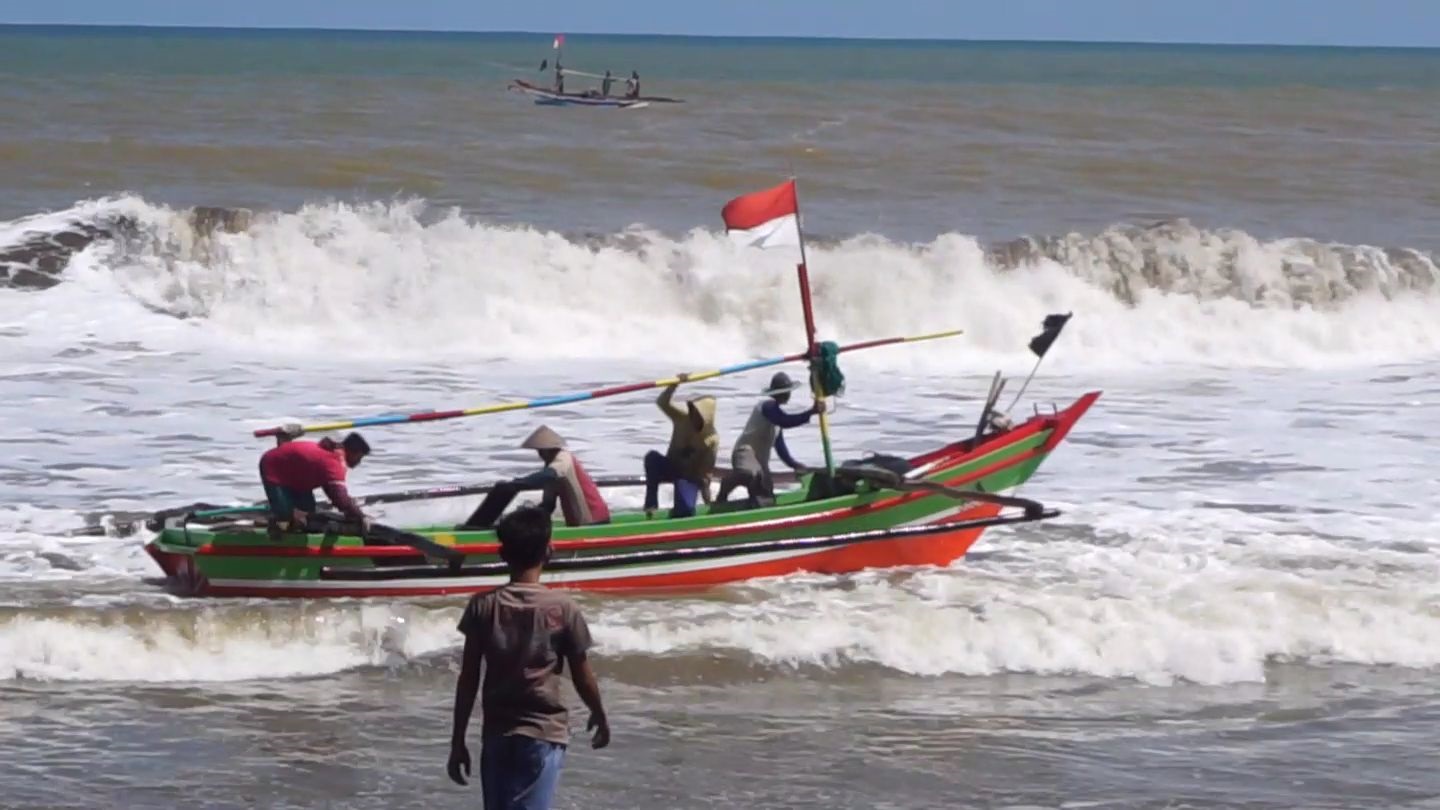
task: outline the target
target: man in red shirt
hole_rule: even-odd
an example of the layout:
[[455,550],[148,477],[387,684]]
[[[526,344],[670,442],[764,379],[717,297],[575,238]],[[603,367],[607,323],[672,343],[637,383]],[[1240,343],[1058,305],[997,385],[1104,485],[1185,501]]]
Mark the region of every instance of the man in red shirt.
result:
[[368,530],[369,521],[348,493],[345,482],[348,469],[358,466],[371,449],[359,433],[351,433],[339,444],[328,438],[316,442],[293,440],[266,451],[261,457],[259,464],[260,474],[272,515],[282,525],[304,531],[308,526],[309,516],[317,510],[313,489],[322,488],[331,503],[359,526],[362,534]]

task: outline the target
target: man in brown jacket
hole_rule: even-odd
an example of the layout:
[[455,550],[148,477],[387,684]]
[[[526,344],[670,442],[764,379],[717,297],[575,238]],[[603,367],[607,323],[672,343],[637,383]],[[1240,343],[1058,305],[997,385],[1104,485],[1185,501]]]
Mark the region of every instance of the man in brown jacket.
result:
[[673,507],[669,516],[673,518],[691,517],[695,514],[697,494],[710,503],[709,483],[718,457],[719,437],[715,425],[716,399],[708,395],[690,400],[682,407],[672,401],[677,386],[672,385],[664,389],[656,404],[672,423],[672,434],[667,452],[663,455],[655,451],[648,452],[644,460],[646,487],[644,506],[647,516],[651,518],[658,507],[658,490],[661,483],[672,483],[674,490]]

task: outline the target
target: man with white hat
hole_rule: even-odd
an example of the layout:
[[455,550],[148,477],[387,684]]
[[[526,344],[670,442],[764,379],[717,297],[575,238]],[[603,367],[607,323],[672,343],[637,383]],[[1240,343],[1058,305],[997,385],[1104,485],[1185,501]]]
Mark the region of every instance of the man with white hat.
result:
[[786,465],[798,473],[806,469],[792,457],[785,442],[783,429],[802,426],[821,410],[818,402],[802,413],[788,413],[781,407],[790,400],[793,391],[801,387],[784,372],[777,372],[772,378],[769,386],[762,394],[765,398],[755,406],[732,452],[731,462],[732,470],[722,481],[717,498],[718,503],[726,503],[730,494],[737,486],[743,486],[749,494],[749,502],[752,507],[772,504],[774,500],[773,482],[769,464],[772,448]]
[[521,448],[535,450],[545,466],[540,471],[496,485],[460,529],[479,529],[492,527],[509,504],[522,489],[540,487],[545,492],[540,508],[548,513],[552,511],[557,497],[567,526],[576,526],[609,523],[609,511],[599,491],[577,458],[568,450],[562,437],[552,429],[541,425],[522,443]]

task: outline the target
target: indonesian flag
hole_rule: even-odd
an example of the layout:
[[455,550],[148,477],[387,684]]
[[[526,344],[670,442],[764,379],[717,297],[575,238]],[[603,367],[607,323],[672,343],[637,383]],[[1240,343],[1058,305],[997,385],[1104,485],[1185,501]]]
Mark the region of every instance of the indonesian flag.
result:
[[564,43],[564,35],[560,34],[555,36],[553,43],[553,49],[559,49],[563,47]]
[[722,210],[722,218],[731,237],[744,245],[765,248],[800,245],[800,235],[795,181],[791,179],[772,188],[738,197],[726,204]]

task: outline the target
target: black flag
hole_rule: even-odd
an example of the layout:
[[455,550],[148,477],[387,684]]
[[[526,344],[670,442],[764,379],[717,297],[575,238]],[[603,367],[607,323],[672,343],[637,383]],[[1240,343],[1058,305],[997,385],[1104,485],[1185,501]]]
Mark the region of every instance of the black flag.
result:
[[538,70],[541,72],[545,71],[548,65],[548,58],[543,60],[542,59],[542,63]]
[[1042,331],[1029,342],[1029,348],[1038,358],[1042,358],[1058,337],[1073,313],[1053,314],[1046,316],[1042,325]]

